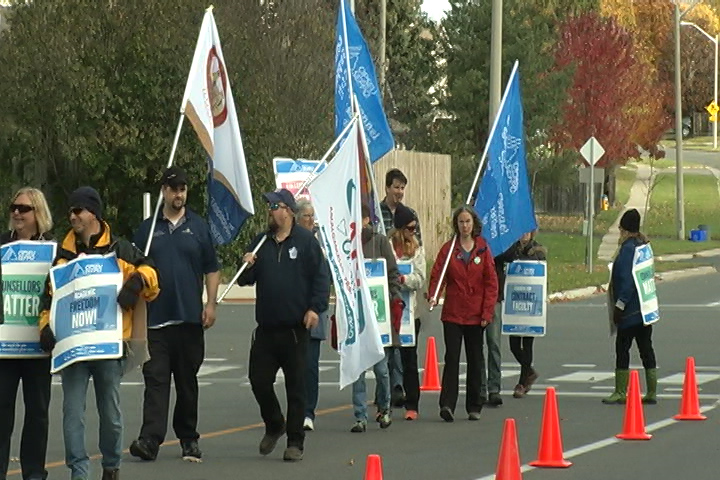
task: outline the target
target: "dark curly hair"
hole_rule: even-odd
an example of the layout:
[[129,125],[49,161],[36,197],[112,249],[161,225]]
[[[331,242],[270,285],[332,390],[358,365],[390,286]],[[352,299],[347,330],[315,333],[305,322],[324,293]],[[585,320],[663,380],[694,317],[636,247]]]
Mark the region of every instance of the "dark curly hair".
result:
[[461,213],[466,212],[470,214],[472,218],[473,222],[473,226],[472,235],[473,238],[480,236],[482,232],[482,223],[475,210],[472,206],[468,205],[464,205],[457,208],[454,212],[452,218],[452,224],[454,233],[458,238],[460,235],[458,224],[458,218]]

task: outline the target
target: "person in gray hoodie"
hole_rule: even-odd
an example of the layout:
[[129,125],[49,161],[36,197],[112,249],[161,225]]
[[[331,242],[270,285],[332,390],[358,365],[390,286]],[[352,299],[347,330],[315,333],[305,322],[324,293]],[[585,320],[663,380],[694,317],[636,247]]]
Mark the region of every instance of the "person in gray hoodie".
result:
[[[385,259],[389,293],[391,300],[392,325],[399,324],[404,306],[400,297],[401,286],[399,273],[393,251],[387,236],[374,232],[370,221],[371,215],[369,207],[363,203],[362,208],[363,225],[361,236],[363,247],[363,255],[366,260],[377,259],[381,258]],[[376,380],[376,388],[375,401],[377,408],[376,420],[383,429],[388,428],[392,422],[390,406],[390,380],[388,366],[388,357],[393,349],[385,347],[385,357],[373,367]],[[365,432],[367,427],[367,410],[365,372],[352,384],[352,398],[354,409],[355,422],[351,429],[353,433]],[[392,327],[393,343],[396,343],[398,334],[397,330]]]

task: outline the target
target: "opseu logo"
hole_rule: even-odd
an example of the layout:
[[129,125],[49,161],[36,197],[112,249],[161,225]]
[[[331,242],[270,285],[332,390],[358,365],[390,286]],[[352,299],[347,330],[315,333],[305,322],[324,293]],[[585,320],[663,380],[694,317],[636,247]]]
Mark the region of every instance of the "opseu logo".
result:
[[95,264],[88,264],[84,267],[79,263],[77,263],[71,272],[70,276],[70,280],[73,280],[79,277],[91,274],[102,273],[102,264],[97,263]]
[[25,262],[30,262],[35,261],[36,256],[36,252],[33,250],[20,250],[18,253],[17,258],[18,256],[18,261]]
[[13,248],[8,248],[5,254],[3,255],[1,261],[6,262],[17,261],[17,256]]

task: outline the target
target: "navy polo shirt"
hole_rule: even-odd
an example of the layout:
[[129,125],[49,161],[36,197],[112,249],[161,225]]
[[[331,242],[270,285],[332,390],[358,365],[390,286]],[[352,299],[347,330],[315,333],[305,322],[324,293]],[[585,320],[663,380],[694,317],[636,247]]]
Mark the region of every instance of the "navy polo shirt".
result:
[[[160,293],[156,300],[148,304],[148,328],[153,328],[182,323],[201,323],[203,306],[202,298],[205,275],[219,270],[216,253],[206,221],[186,207],[184,216],[174,226],[160,211],[148,256],[153,260],[159,275],[160,283]],[[147,219],[140,226],[134,237],[134,244],[144,252],[151,225],[151,219]]]

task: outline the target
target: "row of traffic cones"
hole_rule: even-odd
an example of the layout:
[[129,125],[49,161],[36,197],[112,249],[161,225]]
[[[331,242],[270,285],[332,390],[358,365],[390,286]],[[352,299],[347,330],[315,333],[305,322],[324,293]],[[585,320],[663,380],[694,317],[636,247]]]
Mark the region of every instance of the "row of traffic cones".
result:
[[[528,464],[535,467],[566,468],[573,464],[564,459],[555,388],[548,386],[546,393],[538,454],[538,459]],[[649,440],[652,436],[645,431],[644,414],[640,392],[639,373],[635,369],[631,373],[623,429],[616,437],[625,440]],[[521,480],[522,476],[515,422],[511,417],[505,421],[495,480]],[[677,420],[704,420],[708,418],[700,413],[698,390],[695,372],[695,362],[693,356],[686,359],[686,371],[683,386],[683,393],[680,406],[680,412],[673,417]]]

